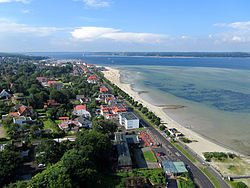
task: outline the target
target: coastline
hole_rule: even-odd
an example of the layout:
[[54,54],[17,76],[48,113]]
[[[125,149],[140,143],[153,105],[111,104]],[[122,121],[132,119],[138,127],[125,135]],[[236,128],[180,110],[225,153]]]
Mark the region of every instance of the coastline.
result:
[[144,105],[146,107],[151,111],[161,118],[162,122],[167,123],[169,128],[175,128],[184,134],[188,139],[197,141],[198,142],[193,142],[186,145],[189,147],[200,156],[204,158],[202,153],[205,152],[226,152],[237,153],[237,154],[242,156],[243,155],[239,153],[213,142],[207,138],[206,138],[195,132],[194,131],[187,128],[178,123],[168,116],[166,112],[164,112],[164,108],[167,108],[164,106],[156,106],[148,102],[141,97],[139,92],[133,90],[131,86],[133,85],[129,84],[121,83],[120,78],[120,71],[116,69],[114,69],[110,67],[105,67],[107,71],[103,71],[105,77],[113,83],[123,90],[137,101]]

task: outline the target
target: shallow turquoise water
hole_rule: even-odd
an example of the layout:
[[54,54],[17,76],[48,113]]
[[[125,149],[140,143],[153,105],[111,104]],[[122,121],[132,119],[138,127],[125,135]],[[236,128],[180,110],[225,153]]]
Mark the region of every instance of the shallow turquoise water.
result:
[[219,68],[197,67],[184,67],[180,66],[176,67],[171,66],[115,66],[120,69],[122,74],[122,81],[126,83],[133,83],[134,90],[142,90],[150,92],[142,95],[143,98],[157,104],[183,105],[187,107],[182,109],[172,110],[165,110],[171,117],[184,126],[190,128],[204,136],[223,145],[246,154],[250,154],[250,70],[242,70]]

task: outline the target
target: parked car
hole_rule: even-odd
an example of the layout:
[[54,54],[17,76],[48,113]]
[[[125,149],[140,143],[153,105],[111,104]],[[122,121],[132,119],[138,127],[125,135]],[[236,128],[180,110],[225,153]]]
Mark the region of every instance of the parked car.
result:
[[166,155],[162,152],[157,152],[157,155],[159,156],[163,156]]
[[43,164],[40,164],[42,163],[38,164],[38,168],[43,168],[47,165]]
[[163,155],[159,152],[157,152],[158,157],[159,156],[161,156]]

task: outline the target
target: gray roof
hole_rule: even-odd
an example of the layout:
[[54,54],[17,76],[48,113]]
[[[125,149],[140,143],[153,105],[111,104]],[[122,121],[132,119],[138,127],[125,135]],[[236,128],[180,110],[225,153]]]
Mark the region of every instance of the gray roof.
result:
[[116,133],[115,136],[115,141],[118,153],[118,166],[122,167],[125,166],[132,166],[132,161],[131,159],[129,150],[125,134],[123,133]]
[[10,95],[7,91],[3,89],[1,93],[0,94],[0,98],[8,96],[10,96]]
[[162,165],[164,169],[164,170],[166,173],[170,173],[171,175],[171,173],[178,174],[188,172],[186,168],[184,163],[182,162],[176,162],[166,161],[162,161]]
[[138,119],[134,113],[132,112],[124,112],[126,113],[122,113],[121,116],[126,119],[129,120],[133,120]]
[[76,95],[76,99],[78,100],[84,98],[86,96],[82,95]]
[[139,144],[140,143],[137,135],[126,135],[126,139],[128,144]]
[[92,122],[86,118],[82,117],[78,117],[80,118],[77,118],[78,122],[82,124],[83,126],[86,125],[90,125]]

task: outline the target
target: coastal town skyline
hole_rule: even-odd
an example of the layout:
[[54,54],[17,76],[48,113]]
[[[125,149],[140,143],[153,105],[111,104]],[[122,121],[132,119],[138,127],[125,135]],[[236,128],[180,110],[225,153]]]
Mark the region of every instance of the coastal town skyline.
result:
[[89,0],[66,0],[62,1],[56,0],[52,1],[44,0],[0,0],[0,51],[7,52],[28,52],[41,51],[45,52],[68,51],[156,51],[209,51],[213,52],[220,51],[239,51],[250,52],[250,37],[249,2],[243,1],[211,1],[207,2],[191,1],[180,1],[176,2],[160,0],[156,2],[151,0],[143,3],[139,1]]

